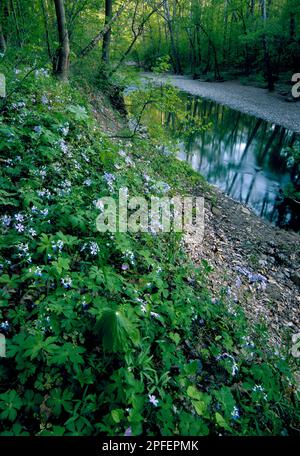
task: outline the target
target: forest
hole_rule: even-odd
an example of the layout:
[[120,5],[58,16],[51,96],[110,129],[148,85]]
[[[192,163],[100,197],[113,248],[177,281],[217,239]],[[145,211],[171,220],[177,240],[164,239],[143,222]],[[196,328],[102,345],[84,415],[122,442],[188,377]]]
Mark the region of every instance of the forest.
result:
[[299,437],[300,433],[300,96],[300,0],[0,0],[0,448],[4,445],[2,437],[135,436]]

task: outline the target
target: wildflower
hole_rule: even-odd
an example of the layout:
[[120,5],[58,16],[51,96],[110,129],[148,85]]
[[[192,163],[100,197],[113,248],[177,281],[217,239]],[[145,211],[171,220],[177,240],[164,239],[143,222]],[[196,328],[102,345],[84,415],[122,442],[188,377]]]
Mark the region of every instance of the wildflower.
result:
[[84,311],[88,309],[89,305],[86,303],[85,298],[84,298],[82,302],[82,307]]
[[64,244],[65,243],[61,240],[56,241],[58,242],[52,241],[51,240],[52,247],[55,252],[58,248],[59,251],[62,251]]
[[65,180],[61,182],[60,187],[61,188],[57,189],[56,190],[59,196],[64,196],[70,194],[72,188],[72,184],[69,180]]
[[133,252],[128,250],[126,250],[123,256],[123,258],[129,260],[133,266],[135,263],[135,256]]
[[97,243],[95,242],[91,242],[90,245],[90,252],[92,256],[93,254],[93,256],[97,255],[99,251],[99,247]]
[[125,271],[129,269],[129,265],[127,264],[122,264],[121,268],[124,272]]
[[125,159],[125,163],[130,166],[134,166],[134,163],[132,159],[128,156],[126,156]]
[[259,394],[261,393],[264,400],[268,400],[268,397],[263,386],[262,385],[258,385],[256,384],[252,389],[252,391]]
[[218,355],[216,359],[218,360],[222,359],[227,358],[231,359],[232,363],[232,371],[231,369],[232,376],[235,376],[237,373],[239,369],[238,370],[238,366],[233,356],[227,353],[223,353],[225,354]]
[[64,242],[62,240],[58,240],[57,242],[57,246],[61,252],[62,248],[63,250]]
[[35,78],[44,77],[49,77],[49,73],[48,70],[47,70],[43,68],[39,69],[38,71],[38,68],[35,72]]
[[149,393],[148,398],[149,396],[149,402],[155,406],[156,407],[157,407],[159,402],[155,395],[150,395]]
[[40,126],[35,126],[33,129],[36,134],[41,135],[42,131],[42,127]]
[[154,312],[150,312],[150,315],[155,318],[160,318],[160,315],[159,314]]
[[41,99],[41,103],[44,105],[48,104],[49,102],[49,101],[46,95],[43,95]]
[[37,266],[34,273],[36,276],[41,277],[42,275],[42,270],[41,268]]
[[45,209],[41,210],[40,213],[42,215],[46,217],[48,215],[49,211],[46,207]]
[[29,246],[30,245],[26,244],[20,243],[22,244],[18,244],[17,249],[18,247],[18,250],[22,252],[22,255],[28,252],[29,248]]
[[263,389],[262,385],[256,385],[251,389],[255,392],[259,392],[257,391],[262,392],[264,391],[264,387]]
[[1,323],[0,325],[0,329],[2,329],[4,331],[8,331],[10,326],[10,325],[7,320],[6,321]]
[[240,415],[238,407],[234,406],[233,411],[231,413],[232,419],[236,420],[239,419]]
[[24,232],[25,227],[24,226],[24,225],[20,223],[15,225],[15,229],[20,233]]
[[7,215],[3,215],[1,218],[2,225],[6,227],[8,227],[10,224],[12,219],[11,217]]
[[87,162],[90,162],[90,160],[85,152],[81,152],[81,155],[83,159]]
[[68,289],[69,288],[72,286],[72,279],[69,277],[65,277],[67,278],[63,278],[62,277],[61,282],[64,288]]
[[87,178],[84,182],[83,181],[84,185],[88,186],[88,187],[92,185],[92,180],[89,178]]
[[116,178],[115,177],[113,174],[105,172],[104,174],[104,178],[111,192],[112,190],[113,192],[113,184]]
[[67,136],[69,132],[69,123],[65,123],[64,126],[59,129],[59,131],[64,135],[62,136]]
[[61,149],[64,154],[67,154],[69,152],[67,143],[63,140],[62,139],[59,143]]
[[45,189],[37,191],[38,196],[40,196],[42,198],[51,199],[51,193],[48,189]]
[[18,213],[19,214],[15,214],[15,220],[18,222],[23,222],[24,220],[24,216],[22,214]]
[[80,170],[81,169],[81,165],[79,164],[77,160],[75,160],[73,161],[75,168],[75,169]]
[[130,427],[126,429],[124,435],[125,437],[129,437],[132,436],[132,431],[131,427]]

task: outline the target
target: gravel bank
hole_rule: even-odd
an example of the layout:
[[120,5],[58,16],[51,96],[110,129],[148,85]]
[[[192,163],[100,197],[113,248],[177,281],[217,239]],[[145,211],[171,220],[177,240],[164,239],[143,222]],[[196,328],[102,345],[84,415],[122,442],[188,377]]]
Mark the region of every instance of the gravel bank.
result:
[[205,82],[197,80],[193,80],[186,76],[168,75],[154,76],[153,74],[144,72],[142,76],[162,82],[168,81],[181,90],[210,99],[244,113],[260,118],[269,122],[283,126],[288,129],[300,134],[300,102],[287,102],[281,95],[274,93],[269,93],[266,89],[262,89],[250,86],[244,86],[237,81],[215,82]]
[[201,260],[206,260],[213,267],[213,271],[209,276],[209,287],[216,298],[220,295],[221,290],[227,290],[229,302],[234,300],[233,313],[234,317],[234,306],[243,308],[251,323],[265,322],[268,327],[270,336],[270,344],[281,345],[288,333],[290,341],[292,335],[300,332],[300,236],[293,232],[288,232],[275,227],[254,214],[246,207],[232,200],[216,188],[205,191],[199,188],[196,195],[205,197],[205,222],[204,239],[202,243],[192,234],[185,237],[187,251],[196,265],[201,264]]

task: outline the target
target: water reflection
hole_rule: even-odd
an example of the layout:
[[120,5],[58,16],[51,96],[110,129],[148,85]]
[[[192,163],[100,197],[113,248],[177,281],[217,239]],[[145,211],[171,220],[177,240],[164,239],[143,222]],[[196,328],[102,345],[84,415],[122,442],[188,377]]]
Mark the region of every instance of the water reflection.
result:
[[[212,124],[210,129],[192,134],[187,137],[180,138],[180,149],[179,158],[190,163],[192,167],[206,177],[208,181],[221,189],[227,194],[236,200],[244,203],[253,209],[255,213],[285,228],[300,229],[299,209],[283,197],[282,189],[291,181],[290,174],[280,153],[284,147],[293,145],[297,139],[297,135],[282,127],[277,126],[233,110],[217,103],[186,94],[181,94],[187,110],[193,117],[199,116]],[[151,112],[152,121],[159,121],[168,125],[171,131],[176,132],[177,118],[172,114]]]

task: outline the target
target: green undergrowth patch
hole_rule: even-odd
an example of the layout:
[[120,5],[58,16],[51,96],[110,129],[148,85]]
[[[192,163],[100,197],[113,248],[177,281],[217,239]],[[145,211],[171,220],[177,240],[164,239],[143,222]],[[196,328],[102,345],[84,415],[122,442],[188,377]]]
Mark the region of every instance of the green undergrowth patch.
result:
[[274,352],[263,329],[251,334],[243,315],[226,294],[212,298],[206,286],[206,278],[211,268],[205,261],[197,268],[186,257],[182,236],[175,233],[99,233],[96,228],[96,219],[100,212],[97,202],[103,196],[117,197],[119,188],[127,187],[130,195],[163,196],[192,191],[194,187],[206,189],[206,183],[187,166],[151,144],[150,140],[135,139],[132,143],[123,144],[114,142],[102,133],[87,99],[73,84],[61,85],[51,78],[45,70],[34,71],[19,85],[27,70],[22,67],[8,77],[8,86],[16,89],[3,107],[0,126],[1,140],[0,202],[1,207],[0,268],[0,330],[6,341],[6,357],[0,361],[0,435],[122,435],[126,434],[169,435],[283,435],[296,433],[299,417],[296,388],[292,373],[295,367],[288,353]]

